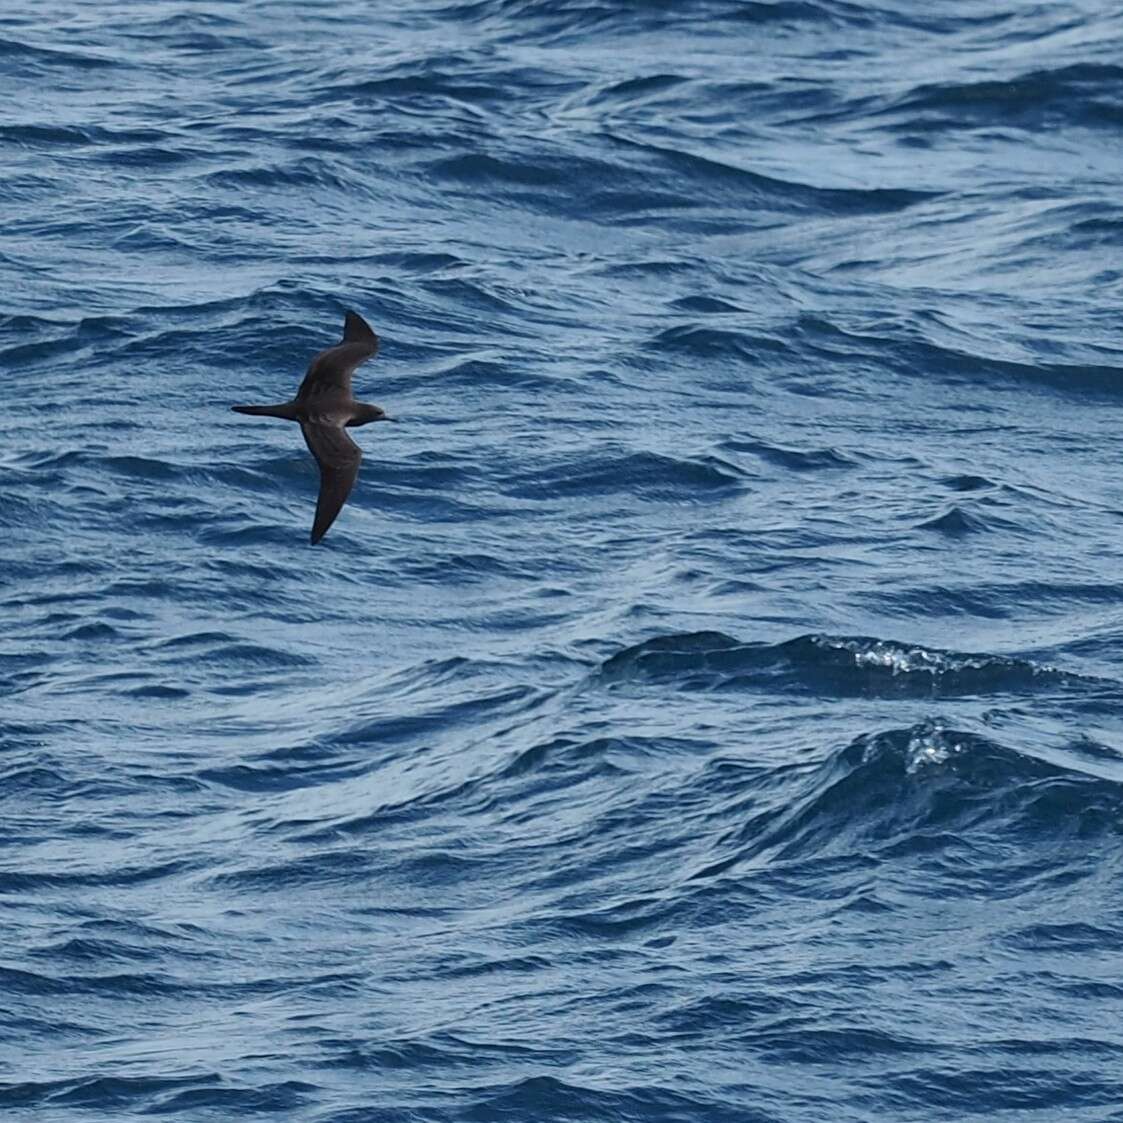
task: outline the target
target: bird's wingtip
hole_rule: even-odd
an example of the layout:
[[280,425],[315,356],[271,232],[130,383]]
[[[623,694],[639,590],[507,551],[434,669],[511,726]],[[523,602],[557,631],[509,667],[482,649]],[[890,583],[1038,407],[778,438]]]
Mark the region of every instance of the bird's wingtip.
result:
[[367,322],[355,311],[347,309],[345,315],[343,342],[361,342],[377,346],[379,338]]

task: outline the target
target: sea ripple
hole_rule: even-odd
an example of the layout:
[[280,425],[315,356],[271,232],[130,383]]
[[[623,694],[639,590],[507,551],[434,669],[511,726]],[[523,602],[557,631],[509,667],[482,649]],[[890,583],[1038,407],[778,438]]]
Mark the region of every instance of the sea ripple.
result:
[[[4,639],[0,647],[0,1006],[0,1104],[10,1120],[278,1118],[325,1123],[534,1120],[753,1121],[1122,1120],[1123,586],[1120,579],[1123,242],[1123,15],[1110,3],[850,0],[413,0],[397,6],[267,0],[36,6],[14,0],[1,12],[0,364],[8,394],[0,474]],[[290,426],[232,415],[231,403],[284,399],[351,307],[373,322],[383,347],[355,382],[401,422],[358,431],[365,458],[355,491],[324,544],[308,547],[317,469]]]

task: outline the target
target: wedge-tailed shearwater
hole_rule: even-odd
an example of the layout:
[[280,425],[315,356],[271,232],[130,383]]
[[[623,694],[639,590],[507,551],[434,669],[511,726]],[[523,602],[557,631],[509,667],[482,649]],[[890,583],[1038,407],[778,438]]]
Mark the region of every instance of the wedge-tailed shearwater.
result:
[[231,409],[242,414],[273,417],[299,422],[307,445],[319,465],[321,481],[311,537],[311,544],[318,543],[332,524],[352,490],[361,460],[361,450],[344,430],[382,420],[391,420],[379,406],[355,401],[352,392],[352,376],[355,369],[378,352],[379,338],[362,317],[352,311],[346,311],[342,342],[315,355],[294,399],[276,406],[235,405]]

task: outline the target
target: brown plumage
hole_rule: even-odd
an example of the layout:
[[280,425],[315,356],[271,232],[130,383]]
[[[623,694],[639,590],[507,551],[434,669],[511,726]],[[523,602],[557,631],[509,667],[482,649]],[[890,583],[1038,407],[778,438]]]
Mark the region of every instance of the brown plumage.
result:
[[233,411],[251,415],[275,417],[299,422],[308,447],[319,464],[321,481],[311,538],[313,545],[321,540],[344,505],[353,487],[361,460],[361,450],[345,430],[380,420],[391,420],[380,407],[356,401],[352,392],[352,376],[355,369],[378,352],[379,339],[367,323],[352,310],[345,314],[343,339],[340,343],[321,352],[314,357],[294,399],[276,406],[232,406]]

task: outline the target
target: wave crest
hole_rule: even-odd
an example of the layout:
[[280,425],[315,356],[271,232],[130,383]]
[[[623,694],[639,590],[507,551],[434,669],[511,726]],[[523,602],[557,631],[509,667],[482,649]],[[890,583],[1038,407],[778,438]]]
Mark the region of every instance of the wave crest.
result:
[[599,670],[601,678],[610,682],[630,681],[668,683],[683,689],[736,689],[782,691],[833,697],[871,696],[888,697],[949,698],[1058,691],[1118,694],[1118,683],[1072,673],[1028,660],[984,653],[960,653],[868,637],[842,637],[811,634],[778,643],[744,643],[720,632],[697,632],[658,637],[627,648],[607,659]]

